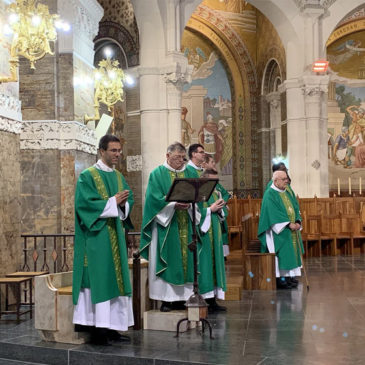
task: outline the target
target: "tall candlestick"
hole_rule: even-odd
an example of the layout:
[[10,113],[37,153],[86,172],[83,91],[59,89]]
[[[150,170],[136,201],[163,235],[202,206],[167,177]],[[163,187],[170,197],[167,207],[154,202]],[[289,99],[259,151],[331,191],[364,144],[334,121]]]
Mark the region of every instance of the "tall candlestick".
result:
[[340,180],[338,177],[337,182],[338,192],[338,196],[340,196]]
[[351,177],[348,178],[349,184],[349,194],[351,197]]
[[361,177],[360,175],[359,182],[359,193],[361,196]]

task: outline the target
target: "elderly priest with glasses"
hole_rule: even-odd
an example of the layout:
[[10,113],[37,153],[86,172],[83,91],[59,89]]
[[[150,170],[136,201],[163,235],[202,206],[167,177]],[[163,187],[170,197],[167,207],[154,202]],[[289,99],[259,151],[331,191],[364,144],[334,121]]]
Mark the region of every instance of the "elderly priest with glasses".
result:
[[265,191],[261,208],[258,232],[258,236],[261,243],[261,252],[266,252],[275,253],[277,286],[278,289],[291,289],[296,287],[298,283],[294,276],[301,276],[302,261],[301,260],[303,248],[300,231],[301,229],[301,219],[298,207],[293,201],[293,198],[286,188],[289,180],[286,171],[275,171],[273,177],[271,186]]

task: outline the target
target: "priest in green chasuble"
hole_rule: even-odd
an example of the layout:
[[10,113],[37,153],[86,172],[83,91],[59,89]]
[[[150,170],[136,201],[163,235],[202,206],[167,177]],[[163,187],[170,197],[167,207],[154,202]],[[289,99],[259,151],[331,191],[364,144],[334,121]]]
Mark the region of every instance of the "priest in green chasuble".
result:
[[190,171],[193,175],[196,175],[193,177],[199,178],[201,175],[203,171],[202,165],[204,161],[205,154],[204,147],[200,144],[193,144],[189,146],[188,152],[189,160],[187,164],[186,169]]
[[[229,251],[228,228],[227,220],[228,214],[228,209],[225,204],[222,211],[225,217],[223,221],[221,221],[222,231],[223,248],[225,257],[229,255]],[[204,162],[202,164],[204,171],[210,170],[218,174],[215,161],[212,155],[205,154],[204,158]],[[219,182],[216,186],[216,191],[218,192],[219,198],[223,199],[226,204],[231,197],[231,195]]]
[[131,295],[132,291],[129,277],[128,258],[125,237],[125,227],[132,227],[129,217],[134,201],[132,192],[122,174],[114,168],[121,154],[121,144],[119,139],[112,135],[106,135],[101,138],[99,145],[99,150],[101,157],[96,164],[81,173],[77,183],[75,197],[75,231],[73,285],[73,301],[75,305],[73,323],[80,325],[75,328],[83,331],[87,328],[91,333],[91,339],[93,343],[106,344],[111,340],[127,340],[126,336],[122,336],[116,331],[125,331],[134,324]]
[[[149,295],[151,299],[162,301],[160,311],[167,312],[173,310],[185,309],[184,303],[193,293],[193,281],[194,277],[193,264],[193,253],[188,249],[188,245],[192,240],[192,212],[190,203],[166,202],[166,197],[175,178],[196,178],[196,175],[187,170],[185,165],[186,157],[186,148],[180,143],[176,142],[167,147],[166,161],[151,172],[147,188],[143,216],[140,249],[141,255],[149,261]],[[196,211],[196,225],[200,220],[200,213]],[[199,255],[202,245],[198,243],[197,249]],[[207,294],[202,292],[201,294],[213,296],[213,292]]]
[[[202,249],[199,258],[199,287],[204,292],[209,292],[213,290],[215,296],[205,299],[209,306],[208,310],[210,313],[218,311],[226,311],[226,308],[217,303],[216,298],[221,300],[225,299],[226,284],[226,280],[224,259],[222,223],[225,219],[223,208],[225,207],[225,202],[220,196],[220,192],[215,189],[208,201],[203,203],[201,207],[200,237],[202,244]],[[218,176],[217,172],[213,170],[205,170],[200,177],[212,178],[216,179]]]
[[276,254],[276,266],[277,288],[290,289],[297,286],[295,276],[301,276],[301,270],[302,264],[301,259],[301,255],[303,248],[300,231],[301,229],[301,220],[298,207],[294,203],[290,194],[286,189],[288,182],[288,177],[286,171],[275,171],[273,175],[273,184],[265,191],[262,203],[259,222],[258,235],[261,242],[261,252],[270,252]]

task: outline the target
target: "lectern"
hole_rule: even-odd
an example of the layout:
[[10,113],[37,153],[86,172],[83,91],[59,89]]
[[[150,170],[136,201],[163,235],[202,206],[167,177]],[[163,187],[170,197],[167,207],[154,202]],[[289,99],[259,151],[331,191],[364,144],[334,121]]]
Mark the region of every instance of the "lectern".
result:
[[184,321],[189,321],[202,322],[202,329],[204,333],[205,325],[208,326],[210,333],[210,338],[213,339],[212,334],[212,328],[207,318],[207,305],[203,297],[199,294],[198,279],[197,256],[197,236],[195,220],[196,220],[195,208],[196,202],[201,202],[208,201],[219,179],[203,178],[175,178],[173,183],[166,198],[166,201],[171,202],[192,203],[192,215],[193,227],[192,242],[187,246],[193,253],[194,274],[193,293],[185,304],[188,309],[188,317],[181,320],[177,323],[177,328],[176,337],[178,337],[180,324]]

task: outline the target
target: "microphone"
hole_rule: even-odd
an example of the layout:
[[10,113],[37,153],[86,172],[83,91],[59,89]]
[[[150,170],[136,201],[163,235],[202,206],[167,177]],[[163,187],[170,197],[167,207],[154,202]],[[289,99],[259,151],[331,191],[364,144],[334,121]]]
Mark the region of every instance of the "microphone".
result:
[[189,161],[185,158],[183,158],[183,161],[185,162]]

